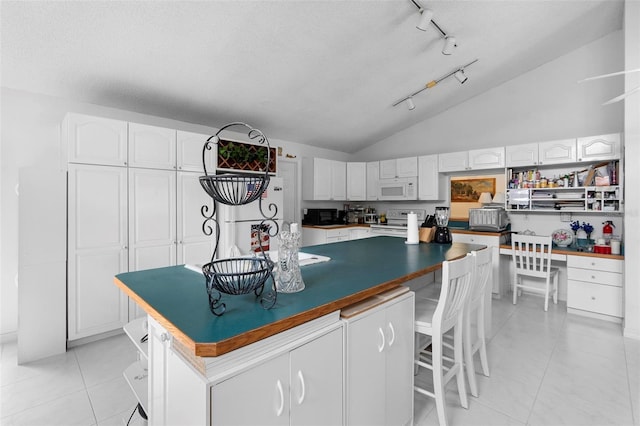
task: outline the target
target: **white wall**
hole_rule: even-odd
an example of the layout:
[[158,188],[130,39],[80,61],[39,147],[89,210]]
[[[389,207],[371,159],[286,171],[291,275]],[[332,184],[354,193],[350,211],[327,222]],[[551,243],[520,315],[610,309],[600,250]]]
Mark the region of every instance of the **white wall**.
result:
[[[0,251],[3,255],[0,259],[0,340],[7,340],[13,338],[17,329],[17,293],[16,278],[18,271],[18,199],[15,189],[18,182],[18,172],[21,167],[40,166],[58,167],[60,163],[59,153],[60,147],[60,125],[66,112],[75,112],[208,134],[213,134],[217,129],[206,126],[188,123],[121,110],[2,88],[1,104],[2,140],[0,154],[2,179],[0,183],[0,191],[2,203],[0,207]],[[321,149],[292,142],[279,140],[268,134],[271,146],[283,146],[283,155],[292,155],[299,159],[303,156],[315,156],[336,159],[349,159],[346,153]],[[46,214],[46,206],[42,206],[42,213]]]
[[[362,161],[445,152],[442,147],[446,147],[446,152],[464,151],[470,148],[514,145],[531,142],[619,132],[623,131],[623,107],[621,103],[602,108],[601,103],[621,93],[623,88],[621,79],[605,79],[594,82],[578,84],[579,79],[620,70],[624,66],[623,35],[621,31],[617,31],[511,80],[468,101],[389,137],[368,148],[354,154]],[[469,81],[458,87],[442,87],[436,90],[463,90],[467,84],[473,84],[473,72],[469,71]],[[407,114],[421,113],[419,107]]]
[[[640,266],[638,262],[640,258],[640,216],[640,170],[637,163],[640,159],[640,93],[636,92],[624,101],[625,154],[627,161],[625,169],[625,212],[625,243],[625,258],[631,260],[625,262],[625,311],[624,332],[625,336],[640,339],[640,288],[638,284],[640,273]],[[625,57],[624,70],[640,69],[640,1],[626,0],[625,5],[625,19],[624,23],[625,45]],[[640,73],[636,72],[625,77],[625,92],[640,86]]]

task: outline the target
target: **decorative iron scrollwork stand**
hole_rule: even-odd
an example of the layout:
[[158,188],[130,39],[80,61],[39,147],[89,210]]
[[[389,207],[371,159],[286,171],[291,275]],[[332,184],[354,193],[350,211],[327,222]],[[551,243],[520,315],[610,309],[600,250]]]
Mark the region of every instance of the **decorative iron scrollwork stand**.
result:
[[[204,265],[202,269],[205,277],[210,310],[216,316],[222,315],[226,310],[226,304],[222,302],[222,294],[239,295],[253,292],[260,300],[261,306],[266,309],[272,308],[277,300],[276,282],[273,273],[274,263],[269,257],[263,245],[264,229],[271,238],[279,234],[279,226],[275,219],[277,212],[277,206],[271,202],[264,210],[262,195],[267,188],[270,180],[269,171],[271,150],[268,140],[261,131],[241,122],[234,122],[224,126],[204,143],[202,155],[203,167],[205,175],[199,178],[202,187],[213,200],[213,205],[211,209],[206,205],[202,206],[201,213],[205,219],[202,226],[203,234],[210,236],[215,232],[215,245],[210,262]],[[266,145],[267,157],[264,174],[256,175],[230,174],[212,175],[208,174],[206,164],[206,153],[212,149],[212,145],[217,145],[222,132],[233,126],[241,126],[248,129],[247,135],[251,139]],[[245,205],[258,200],[260,212],[263,218],[258,227],[259,255],[248,257],[236,256],[224,259],[216,259],[220,236],[220,226],[216,217],[219,202],[233,207]]]

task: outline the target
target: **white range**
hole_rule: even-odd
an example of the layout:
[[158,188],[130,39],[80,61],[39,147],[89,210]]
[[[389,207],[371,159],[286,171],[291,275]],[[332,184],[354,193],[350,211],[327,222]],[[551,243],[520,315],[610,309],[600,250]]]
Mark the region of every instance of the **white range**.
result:
[[400,237],[405,238],[407,237],[407,231],[408,213],[416,213],[419,225],[423,223],[426,217],[426,210],[422,209],[389,209],[386,214],[387,224],[371,224],[370,227],[372,235],[383,235]]

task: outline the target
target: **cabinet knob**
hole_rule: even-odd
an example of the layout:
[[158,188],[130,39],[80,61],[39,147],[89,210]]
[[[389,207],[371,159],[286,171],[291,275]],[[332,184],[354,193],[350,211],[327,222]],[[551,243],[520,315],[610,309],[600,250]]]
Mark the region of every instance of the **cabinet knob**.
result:
[[596,277],[593,275],[591,277],[594,281]]
[[169,341],[170,339],[170,337],[168,333],[162,333],[160,337],[161,341],[164,342]]
[[126,250],[128,249],[128,245],[127,247],[126,245],[122,247],[125,251]]
[[595,296],[592,296],[591,298],[592,300],[596,300]]

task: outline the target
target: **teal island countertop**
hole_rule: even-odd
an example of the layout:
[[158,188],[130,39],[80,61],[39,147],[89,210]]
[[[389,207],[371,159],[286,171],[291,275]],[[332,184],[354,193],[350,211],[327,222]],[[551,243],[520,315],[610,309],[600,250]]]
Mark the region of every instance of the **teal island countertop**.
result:
[[148,313],[158,321],[184,346],[196,356],[218,356],[343,308],[399,286],[403,283],[441,268],[442,261],[455,259],[485,246],[461,243],[445,244],[425,244],[407,245],[402,238],[384,236],[305,247],[302,252],[331,257],[330,261],[301,267],[305,290],[290,294],[278,293],[275,307],[265,310],[253,294],[234,296],[224,294],[222,300],[226,305],[226,312],[220,317],[213,315],[209,308],[204,276],[181,265],[119,274],[115,278],[115,283]]

